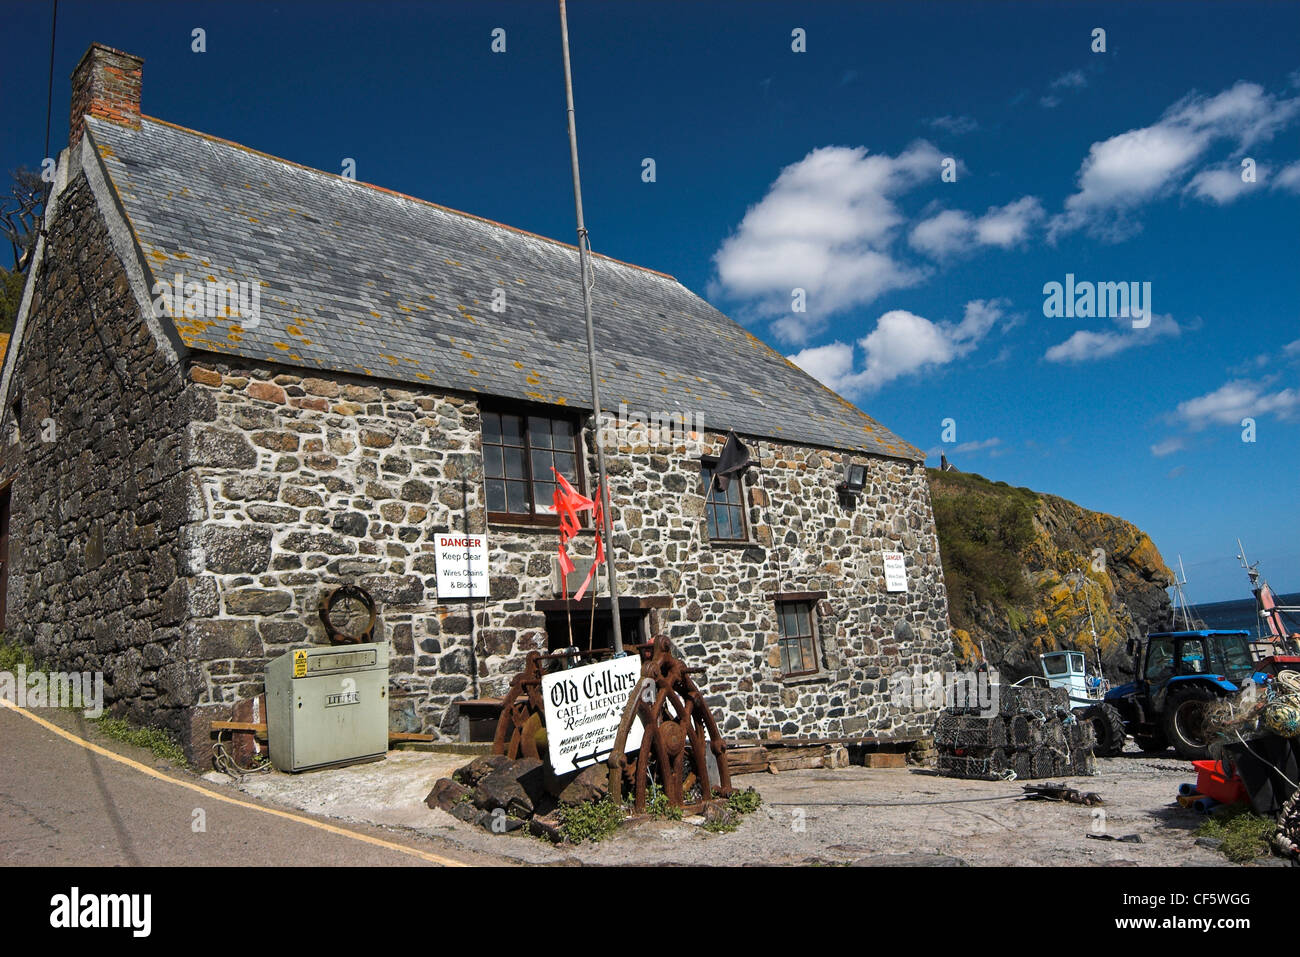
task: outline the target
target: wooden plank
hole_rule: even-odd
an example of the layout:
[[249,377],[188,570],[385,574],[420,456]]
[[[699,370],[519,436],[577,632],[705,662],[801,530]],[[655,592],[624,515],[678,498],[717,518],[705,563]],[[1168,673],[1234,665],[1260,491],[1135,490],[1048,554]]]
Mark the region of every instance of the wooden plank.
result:
[[263,722],[229,721],[212,721],[210,725],[212,730],[216,730],[250,732],[264,736],[267,732],[267,724]]
[[864,765],[871,768],[903,768],[907,766],[905,753],[874,752],[865,755]]
[[419,733],[389,732],[388,739],[390,743],[397,742],[431,742],[435,740],[435,736],[432,734]]

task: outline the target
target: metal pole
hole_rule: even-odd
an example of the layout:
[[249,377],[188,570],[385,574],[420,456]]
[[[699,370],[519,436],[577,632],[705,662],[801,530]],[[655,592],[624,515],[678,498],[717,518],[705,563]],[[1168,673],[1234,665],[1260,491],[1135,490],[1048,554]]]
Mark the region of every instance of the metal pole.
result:
[[569,136],[577,226],[578,246],[591,383],[598,478],[602,503],[602,518],[606,568],[610,594],[614,655],[624,655],[619,606],[619,593],[612,542],[609,486],[606,469],[601,424],[601,410],[589,275],[589,240],[584,220],[581,192],[566,7],[565,0],[559,0]]

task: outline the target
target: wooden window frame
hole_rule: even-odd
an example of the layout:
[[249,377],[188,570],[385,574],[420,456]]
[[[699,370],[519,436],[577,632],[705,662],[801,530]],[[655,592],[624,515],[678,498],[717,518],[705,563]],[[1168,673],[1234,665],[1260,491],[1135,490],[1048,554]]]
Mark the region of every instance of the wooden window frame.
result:
[[[788,600],[778,599],[775,603],[777,618],[777,633],[778,649],[783,651],[786,644],[790,642],[800,643],[800,662],[811,658],[811,670],[791,671],[780,670],[781,678],[799,678],[817,675],[822,672],[818,657],[819,632],[816,600]],[[784,628],[784,609],[791,605],[807,608],[809,634],[786,636]],[[788,655],[782,654],[783,661],[788,661]],[[807,652],[803,646],[803,642],[807,642]]]
[[[538,503],[533,499],[535,478],[532,474],[532,447],[528,423],[529,418],[543,418],[553,421],[565,421],[573,427],[573,451],[575,462],[574,488],[581,494],[586,495],[585,456],[585,441],[581,415],[557,413],[554,409],[522,405],[493,405],[480,408],[480,415],[516,416],[521,418],[525,473],[524,481],[528,493],[529,511],[525,513],[487,510],[489,524],[525,526],[557,527],[559,523],[558,515],[535,511]],[[486,448],[503,448],[503,443],[487,443],[484,439],[484,428],[480,422],[480,455],[484,466],[483,485],[486,506],[488,481],[505,481],[504,478],[488,478],[486,463]],[[589,517],[585,513],[580,517],[584,525],[589,525]]]
[[[732,478],[732,486],[737,488],[738,502],[734,504],[728,501],[714,502],[712,496],[717,495],[730,495],[730,489],[723,493],[711,483],[712,470],[716,468],[719,460],[715,457],[702,457],[700,461],[700,475],[701,491],[705,498],[705,533],[710,543],[726,544],[751,543],[749,518],[743,476]],[[710,510],[720,507],[737,510],[740,517],[741,537],[716,537],[709,533],[710,519]],[[706,469],[709,474],[706,479]]]

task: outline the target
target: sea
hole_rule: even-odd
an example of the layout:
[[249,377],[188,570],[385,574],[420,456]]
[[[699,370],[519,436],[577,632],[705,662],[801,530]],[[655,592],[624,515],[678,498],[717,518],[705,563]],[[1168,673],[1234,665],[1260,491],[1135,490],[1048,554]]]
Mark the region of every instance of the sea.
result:
[[[1259,635],[1261,624],[1256,612],[1256,602],[1253,596],[1248,598],[1205,604],[1193,604],[1193,615],[1200,617],[1204,621],[1206,628],[1228,630],[1243,629]],[[1276,596],[1277,604],[1284,606],[1300,606],[1300,592]],[[1288,617],[1293,620],[1300,617],[1297,613],[1289,613]]]

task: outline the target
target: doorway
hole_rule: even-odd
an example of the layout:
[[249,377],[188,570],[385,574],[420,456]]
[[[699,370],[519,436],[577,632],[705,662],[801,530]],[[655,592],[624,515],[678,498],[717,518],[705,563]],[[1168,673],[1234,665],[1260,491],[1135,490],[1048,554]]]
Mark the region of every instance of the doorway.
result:
[[[574,644],[580,649],[613,647],[613,625],[611,612],[608,608],[596,610],[594,622],[590,605],[572,612],[572,641],[570,637],[570,619],[564,610],[546,610],[547,649],[550,653]],[[620,621],[623,641],[625,647],[648,642],[650,638],[648,615],[649,609],[633,609],[623,608]]]

